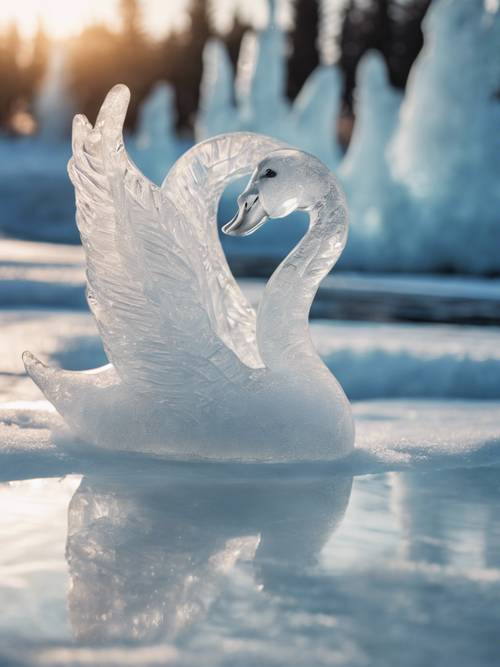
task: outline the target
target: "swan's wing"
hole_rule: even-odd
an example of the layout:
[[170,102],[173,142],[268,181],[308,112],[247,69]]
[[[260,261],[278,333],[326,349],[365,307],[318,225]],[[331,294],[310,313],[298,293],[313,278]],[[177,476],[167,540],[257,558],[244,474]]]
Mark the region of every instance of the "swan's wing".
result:
[[251,171],[270,151],[282,148],[284,144],[272,138],[257,134],[240,132],[216,136],[195,146],[179,159],[168,174],[161,188],[162,200],[176,208],[176,236],[184,247],[189,248],[189,256],[197,270],[200,290],[212,326],[219,336],[238,356],[246,364],[252,367],[262,366],[256,343],[256,314],[241,291],[230,270],[220,243],[216,225],[217,209],[220,196],[230,181]]
[[84,117],[76,116],[73,128],[73,156],[69,164],[69,172],[76,191],[77,219],[87,262],[88,300],[98,325],[107,354],[122,379],[134,384],[139,392],[155,392],[173,406],[182,404],[181,396],[189,393],[191,406],[195,401],[201,409],[211,398],[215,387],[227,387],[227,383],[239,382],[248,377],[249,370],[223,341],[214,327],[202,279],[211,270],[208,253],[200,267],[200,256],[191,254],[190,238],[197,248],[197,234],[186,229],[185,220],[171,197],[167,197],[141,174],[128,157],[123,145],[122,128],[129,98],[128,88],[118,85],[108,94],[93,128]]

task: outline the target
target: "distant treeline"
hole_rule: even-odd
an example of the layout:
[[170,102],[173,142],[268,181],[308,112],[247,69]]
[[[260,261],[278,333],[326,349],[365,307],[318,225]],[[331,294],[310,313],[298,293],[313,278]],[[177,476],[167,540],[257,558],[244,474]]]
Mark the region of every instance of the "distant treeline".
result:
[[[230,32],[220,35],[215,32],[206,0],[191,0],[186,31],[170,33],[164,40],[153,41],[143,29],[140,3],[136,0],[120,0],[121,28],[118,32],[100,24],[87,27],[69,42],[69,82],[79,110],[93,120],[105,94],[116,81],[126,83],[134,93],[127,122],[134,127],[138,106],[158,79],[172,83],[176,93],[178,124],[180,131],[191,129],[198,104],[199,87],[202,73],[202,52],[208,38],[218,36],[226,43],[233,65],[237,60],[242,36],[250,27],[235,16]],[[410,68],[422,45],[421,22],[431,0],[350,0],[345,7],[337,40],[338,62],[344,74],[344,116],[352,115],[356,67],[363,53],[370,48],[378,49],[385,57],[393,85],[401,88],[405,85]],[[0,36],[0,127],[8,129],[10,120],[17,110],[30,110],[37,90],[45,74],[50,52],[50,41],[41,26],[36,34],[28,54],[26,46],[20,38],[15,25],[11,25]],[[319,0],[294,0],[294,25],[289,34],[288,77],[287,92],[291,99],[296,96],[306,78],[320,61],[319,40],[322,20],[326,20],[325,9],[321,10]]]

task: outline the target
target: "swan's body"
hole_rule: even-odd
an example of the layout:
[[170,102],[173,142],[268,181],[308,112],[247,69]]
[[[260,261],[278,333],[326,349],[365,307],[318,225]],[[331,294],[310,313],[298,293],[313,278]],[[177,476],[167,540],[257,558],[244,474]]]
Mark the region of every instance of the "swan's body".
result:
[[[122,126],[130,95],[124,86],[116,86],[107,97],[94,128],[82,116],[74,119],[73,156],[68,169],[76,191],[78,225],[86,255],[89,304],[97,322],[110,365],[86,373],[47,368],[28,353],[24,356],[27,371],[71,427],[85,439],[106,447],[221,459],[260,460],[329,459],[347,454],[353,447],[354,431],[349,403],[343,390],[314,350],[308,331],[308,313],[319,283],[340,256],[347,237],[346,205],[331,172],[314,157],[285,147],[269,137],[239,133],[220,136],[193,147],[176,163],[159,189],[147,180],[129,160],[123,145]],[[278,268],[266,287],[257,317],[241,293],[229,269],[218,240],[215,220],[219,195],[230,180],[258,166],[247,189],[239,199],[240,213],[226,228],[227,233],[244,234],[252,232],[270,217],[282,217],[298,207],[310,212],[311,225],[303,239]]]

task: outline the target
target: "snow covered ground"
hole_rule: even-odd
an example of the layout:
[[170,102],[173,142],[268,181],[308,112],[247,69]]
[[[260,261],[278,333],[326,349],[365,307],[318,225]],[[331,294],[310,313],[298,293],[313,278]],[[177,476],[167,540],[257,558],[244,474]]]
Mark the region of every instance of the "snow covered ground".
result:
[[[356,426],[356,449],[353,454],[339,462],[324,464],[293,464],[278,460],[265,466],[251,463],[236,464],[194,461],[180,465],[184,475],[207,478],[212,475],[229,474],[236,478],[258,475],[268,477],[285,475],[312,476],[341,473],[360,475],[398,470],[434,470],[500,464],[500,406],[499,402],[390,400],[368,401],[353,404]],[[114,470],[121,466],[125,475],[137,466],[147,470],[161,466],[162,462],[156,458],[121,452],[118,463],[115,450],[98,450],[85,443],[75,441],[51,406],[45,401],[19,401],[0,405],[0,455],[2,462],[0,480],[19,479]],[[163,465],[168,468],[168,458]],[[121,450],[118,442],[115,449]]]
[[[446,325],[312,321],[313,339],[320,354],[342,384],[350,398],[355,400],[391,397],[489,399],[500,399],[500,329]],[[0,314],[2,325],[0,332],[0,400],[36,400],[42,397],[36,386],[25,376],[21,358],[22,352],[28,349],[52,364],[75,370],[97,367],[107,362],[94,323],[89,313],[80,311],[37,309],[4,309]]]

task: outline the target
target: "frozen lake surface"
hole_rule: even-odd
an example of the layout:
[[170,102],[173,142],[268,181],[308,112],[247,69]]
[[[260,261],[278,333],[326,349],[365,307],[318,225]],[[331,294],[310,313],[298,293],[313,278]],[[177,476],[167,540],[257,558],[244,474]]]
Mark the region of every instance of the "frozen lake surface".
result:
[[0,597],[0,664],[5,665],[181,666],[204,665],[350,665],[419,665],[447,662],[457,667],[498,665],[498,623],[500,616],[500,492],[498,467],[425,472],[413,471],[362,476],[329,473],[318,477],[283,475],[260,477],[256,471],[245,479],[235,479],[231,471],[197,475],[169,464],[162,467],[130,470],[120,466],[113,471],[0,484]]

